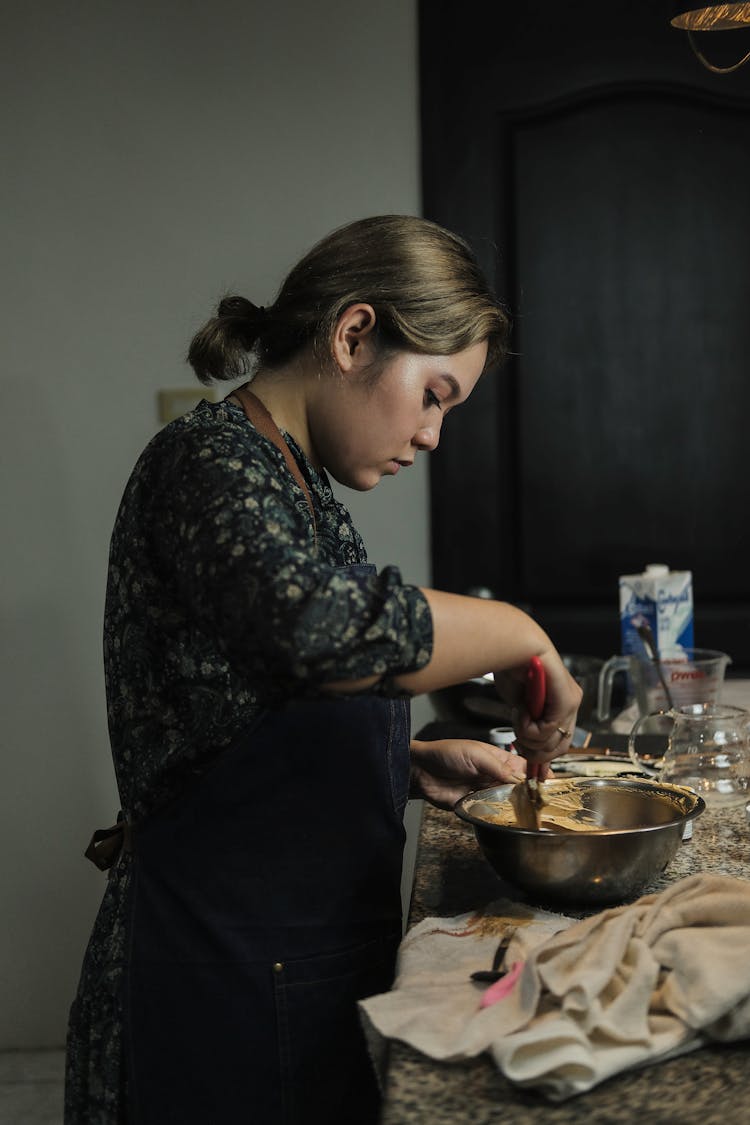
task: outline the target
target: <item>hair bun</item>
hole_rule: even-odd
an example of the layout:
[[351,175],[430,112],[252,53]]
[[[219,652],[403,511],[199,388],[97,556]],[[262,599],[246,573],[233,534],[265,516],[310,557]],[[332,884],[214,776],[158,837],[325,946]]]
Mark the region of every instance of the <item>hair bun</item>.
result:
[[266,311],[263,306],[256,306],[246,298],[236,295],[223,298],[218,307],[218,318],[242,319],[257,324],[263,321],[266,316]]

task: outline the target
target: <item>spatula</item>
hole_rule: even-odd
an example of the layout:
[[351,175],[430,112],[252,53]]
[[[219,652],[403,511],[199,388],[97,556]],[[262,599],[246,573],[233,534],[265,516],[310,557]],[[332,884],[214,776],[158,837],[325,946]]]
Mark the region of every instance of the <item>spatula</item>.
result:
[[[528,762],[526,779],[515,786],[511,793],[510,800],[513,807],[518,825],[523,828],[537,830],[540,824],[540,809],[545,803],[540,784],[541,764]],[[544,668],[538,657],[532,657],[528,667],[526,683],[526,705],[529,715],[534,719],[539,719],[543,712],[546,693],[546,680]]]

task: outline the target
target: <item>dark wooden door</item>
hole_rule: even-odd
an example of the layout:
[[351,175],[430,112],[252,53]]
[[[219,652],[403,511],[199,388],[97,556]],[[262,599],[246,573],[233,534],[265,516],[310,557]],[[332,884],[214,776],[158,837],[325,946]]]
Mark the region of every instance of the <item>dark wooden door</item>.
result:
[[481,584],[530,609],[564,650],[606,655],[619,649],[617,577],[655,561],[694,571],[697,644],[728,650],[739,667],[750,667],[750,475],[746,455],[750,432],[750,69],[719,79],[700,66],[682,35],[667,25],[672,5],[635,0],[626,4],[492,5],[472,0],[458,15],[444,4],[421,6],[424,213],[469,238],[514,318],[513,357],[500,372],[486,376],[469,405],[452,415],[431,466],[434,579],[437,585],[460,592]]

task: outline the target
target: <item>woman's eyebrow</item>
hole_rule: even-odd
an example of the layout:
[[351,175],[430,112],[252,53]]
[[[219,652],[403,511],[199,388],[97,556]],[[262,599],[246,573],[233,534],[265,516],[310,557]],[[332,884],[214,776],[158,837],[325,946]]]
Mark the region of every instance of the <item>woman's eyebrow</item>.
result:
[[440,373],[439,378],[445,381],[449,384],[451,389],[449,397],[451,399],[455,399],[461,397],[461,389],[457,380],[453,375],[446,373]]

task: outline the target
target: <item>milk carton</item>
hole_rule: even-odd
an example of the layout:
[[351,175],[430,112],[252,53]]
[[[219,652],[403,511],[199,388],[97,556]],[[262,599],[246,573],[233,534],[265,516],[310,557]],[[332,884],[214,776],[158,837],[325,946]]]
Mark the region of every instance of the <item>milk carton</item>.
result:
[[692,576],[690,571],[672,571],[664,564],[649,564],[642,574],[619,576],[619,587],[622,653],[643,653],[644,645],[636,630],[639,625],[647,624],[651,628],[658,651],[676,646],[692,648],[694,643],[693,630],[693,609]]

